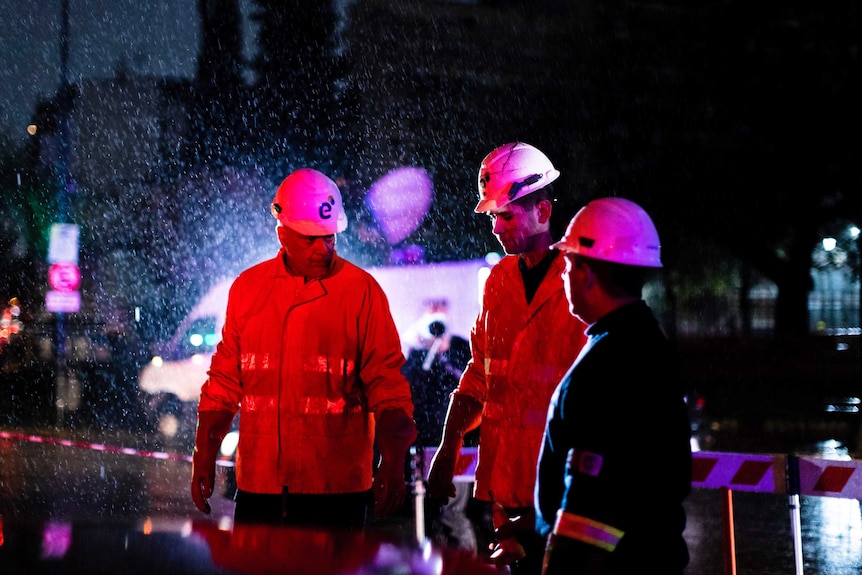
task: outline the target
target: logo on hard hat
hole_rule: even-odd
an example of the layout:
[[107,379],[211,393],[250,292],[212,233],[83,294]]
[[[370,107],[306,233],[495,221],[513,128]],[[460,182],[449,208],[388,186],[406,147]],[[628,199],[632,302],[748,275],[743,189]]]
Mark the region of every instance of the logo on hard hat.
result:
[[319,215],[322,220],[331,219],[333,206],[335,205],[335,198],[330,195],[326,201],[322,203],[319,207]]

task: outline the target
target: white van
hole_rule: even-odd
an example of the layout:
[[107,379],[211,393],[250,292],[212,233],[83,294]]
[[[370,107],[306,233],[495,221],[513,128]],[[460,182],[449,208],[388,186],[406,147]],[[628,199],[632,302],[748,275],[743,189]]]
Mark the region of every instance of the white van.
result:
[[[145,400],[144,408],[155,429],[163,439],[193,442],[196,411],[201,386],[206,379],[212,355],[221,336],[231,279],[220,280],[200,299],[182,321],[170,341],[157,345],[152,359],[139,373],[139,387]],[[483,285],[491,266],[483,259],[461,261],[368,268],[387,295],[394,321],[401,337],[404,353],[419,329],[428,327],[423,321],[432,305],[445,304],[448,333],[467,337],[479,312]]]

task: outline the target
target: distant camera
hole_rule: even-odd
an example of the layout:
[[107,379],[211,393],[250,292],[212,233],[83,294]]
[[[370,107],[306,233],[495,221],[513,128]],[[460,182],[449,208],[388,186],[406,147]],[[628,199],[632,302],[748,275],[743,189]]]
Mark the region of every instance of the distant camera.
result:
[[439,320],[435,320],[429,324],[429,333],[434,337],[440,337],[445,333],[446,329],[445,324]]

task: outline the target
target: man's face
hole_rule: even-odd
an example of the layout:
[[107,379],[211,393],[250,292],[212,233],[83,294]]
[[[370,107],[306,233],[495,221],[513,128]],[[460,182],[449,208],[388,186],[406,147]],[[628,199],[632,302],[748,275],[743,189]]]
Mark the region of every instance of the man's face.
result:
[[539,203],[527,209],[518,203],[510,203],[500,208],[489,212],[493,232],[508,255],[518,255],[533,248],[531,240],[536,236],[547,231],[549,224],[540,222],[540,212]]
[[288,227],[279,225],[276,229],[280,243],[286,251],[288,265],[295,274],[310,278],[318,278],[323,276],[328,272],[335,254],[336,234],[321,236],[308,236],[300,234]]

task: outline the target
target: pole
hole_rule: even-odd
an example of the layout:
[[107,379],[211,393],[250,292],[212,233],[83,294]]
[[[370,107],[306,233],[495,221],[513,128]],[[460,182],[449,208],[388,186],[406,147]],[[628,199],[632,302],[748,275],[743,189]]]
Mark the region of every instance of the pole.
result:
[[721,492],[723,499],[723,523],[724,529],[723,534],[724,550],[724,575],[736,575],[735,535],[734,524],[732,490],[726,487],[722,487]]
[[797,575],[803,575],[803,565],[801,531],[799,466],[798,457],[794,455],[789,455],[787,459],[787,490],[789,497],[788,506],[790,514],[791,529],[794,543],[795,571]]
[[[60,69],[61,74],[59,95],[60,101],[58,124],[60,155],[57,172],[57,178],[59,182],[58,203],[58,219],[63,223],[67,223],[69,216],[68,198],[71,182],[68,163],[68,126],[71,103],[71,93],[68,80],[69,32],[69,0],[62,0],[61,11],[60,55],[61,64]],[[57,371],[55,379],[54,401],[56,412],[56,426],[61,427],[64,421],[65,399],[64,394],[68,395],[67,367],[65,361],[65,318],[63,312],[57,312],[56,321],[56,367]]]
[[425,488],[424,481],[424,449],[417,446],[410,447],[411,459],[411,465],[414,501],[415,523],[415,533],[417,542],[421,545],[426,541],[424,505]]

